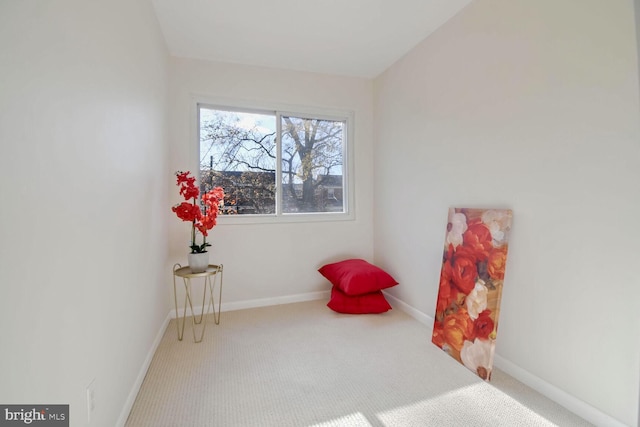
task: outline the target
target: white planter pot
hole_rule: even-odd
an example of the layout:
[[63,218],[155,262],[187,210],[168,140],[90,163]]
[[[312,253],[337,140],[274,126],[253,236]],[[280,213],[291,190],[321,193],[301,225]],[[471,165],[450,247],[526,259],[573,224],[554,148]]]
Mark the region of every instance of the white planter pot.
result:
[[206,271],[209,264],[209,252],[204,252],[202,253],[188,253],[188,263],[190,268],[193,273],[200,273]]

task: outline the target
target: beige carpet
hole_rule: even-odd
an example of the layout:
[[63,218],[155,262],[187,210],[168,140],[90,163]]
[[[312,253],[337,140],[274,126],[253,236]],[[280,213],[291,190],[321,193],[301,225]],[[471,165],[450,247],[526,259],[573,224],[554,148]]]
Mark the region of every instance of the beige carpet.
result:
[[491,383],[485,383],[430,343],[428,328],[398,309],[380,315],[341,315],[328,310],[323,300],[222,313],[221,324],[216,326],[210,316],[203,342],[194,345],[189,322],[182,342],[177,341],[175,320],[171,322],[156,353],[126,425],[130,427],[157,426],[297,426],[356,426],[360,427],[423,426],[586,426],[590,424],[503,373],[495,369]]

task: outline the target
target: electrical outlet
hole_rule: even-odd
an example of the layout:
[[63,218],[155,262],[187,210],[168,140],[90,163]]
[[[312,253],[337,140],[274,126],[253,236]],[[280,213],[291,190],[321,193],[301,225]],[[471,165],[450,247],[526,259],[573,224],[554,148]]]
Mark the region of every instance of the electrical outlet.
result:
[[93,413],[95,409],[95,377],[89,384],[86,389],[87,407],[88,421],[89,425],[91,422]]

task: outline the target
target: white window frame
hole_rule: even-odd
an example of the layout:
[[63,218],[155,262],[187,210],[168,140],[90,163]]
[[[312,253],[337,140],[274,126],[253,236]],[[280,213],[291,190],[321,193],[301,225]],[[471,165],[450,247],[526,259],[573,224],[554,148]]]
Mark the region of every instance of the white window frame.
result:
[[[276,142],[277,146],[276,173],[276,214],[222,215],[218,216],[218,224],[249,224],[314,222],[355,220],[355,182],[353,154],[355,141],[355,115],[353,111],[294,105],[253,102],[194,95],[191,98],[191,115],[190,125],[193,143],[190,145],[193,158],[192,162],[195,166],[192,170],[196,171],[199,183],[200,165],[200,107],[231,111],[266,114],[275,114],[277,131]],[[282,181],[281,142],[281,116],[306,117],[323,120],[345,121],[343,152],[343,193],[344,212],[282,213]]]

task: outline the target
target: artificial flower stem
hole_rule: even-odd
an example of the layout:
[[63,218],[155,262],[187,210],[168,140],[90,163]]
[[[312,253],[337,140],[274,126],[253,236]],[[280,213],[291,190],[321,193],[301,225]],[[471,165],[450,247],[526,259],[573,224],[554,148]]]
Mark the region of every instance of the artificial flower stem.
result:
[[192,253],[194,253],[195,241],[195,219],[192,224],[191,234],[192,246],[191,244],[192,249]]
[[[206,236],[203,232],[203,241],[202,248],[201,246],[203,252],[206,252]],[[206,217],[207,212],[207,208],[205,203],[204,207],[203,212],[204,210],[204,216]]]
[[[191,232],[192,236],[192,252],[193,254],[195,250],[194,248],[196,244],[196,236],[195,232],[196,226],[196,220],[194,219],[192,223],[192,228]],[[193,200],[193,205],[196,206],[196,197],[194,197]]]

